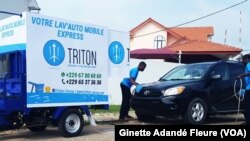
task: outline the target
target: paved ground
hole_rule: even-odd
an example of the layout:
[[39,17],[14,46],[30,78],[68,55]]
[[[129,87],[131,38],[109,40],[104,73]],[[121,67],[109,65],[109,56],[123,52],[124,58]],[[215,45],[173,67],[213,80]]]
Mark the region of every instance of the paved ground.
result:
[[80,136],[72,138],[67,138],[61,137],[59,133],[57,128],[53,127],[50,127],[43,132],[37,133],[30,132],[29,130],[19,129],[21,130],[5,131],[4,133],[0,133],[0,140],[22,141],[35,140],[39,140],[48,141],[46,140],[58,141],[69,140],[69,141],[73,140],[86,141],[110,141],[114,140],[114,126],[112,125],[99,125],[96,127],[90,126],[86,126]]
[[[13,130],[9,131],[0,132],[0,140],[22,141],[31,140],[43,140],[62,141],[66,140],[73,141],[77,140],[82,141],[113,141],[114,139],[114,125],[126,124],[127,125],[167,125],[184,124],[182,120],[178,119],[173,119],[157,118],[151,122],[147,123],[141,122],[135,119],[131,120],[127,122],[122,122],[122,123],[117,121],[118,115],[119,114],[95,114],[94,116],[97,122],[97,126],[92,126],[88,125],[84,127],[83,131],[80,136],[73,138],[67,138],[61,137],[56,127],[49,127],[46,131],[38,133],[33,133],[26,129]],[[235,119],[236,115],[226,115],[222,116],[215,116],[211,117],[207,120],[206,124],[211,125],[233,125],[241,124],[244,120],[243,115],[239,115],[239,121],[237,124],[235,123]],[[132,112],[131,115],[135,117],[135,116]]]
[[[95,117],[96,121],[102,124],[114,124],[112,125],[120,124],[126,124],[131,125],[129,124],[136,125],[148,124],[150,125],[154,124],[167,125],[186,124],[182,121],[184,120],[173,118],[163,118],[159,117],[155,118],[152,122],[146,122],[148,123],[138,121],[136,118],[127,122],[122,123],[118,122],[117,123],[118,115],[119,114],[96,114]],[[243,114],[238,114],[240,115],[234,114],[230,115],[220,115],[210,116],[207,120],[205,124],[206,125],[238,125],[243,123],[244,121],[244,119]],[[131,115],[134,117],[136,117],[134,113],[132,112],[130,112],[130,116]],[[236,121],[236,116],[238,119],[237,124]]]

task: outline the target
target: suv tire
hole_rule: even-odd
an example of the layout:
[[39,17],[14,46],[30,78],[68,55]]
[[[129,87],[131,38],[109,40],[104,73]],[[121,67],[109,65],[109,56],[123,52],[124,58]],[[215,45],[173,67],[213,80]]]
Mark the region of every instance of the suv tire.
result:
[[200,98],[194,98],[194,100],[193,98],[189,104],[184,116],[184,121],[189,124],[201,124],[206,120],[207,112],[207,104]]

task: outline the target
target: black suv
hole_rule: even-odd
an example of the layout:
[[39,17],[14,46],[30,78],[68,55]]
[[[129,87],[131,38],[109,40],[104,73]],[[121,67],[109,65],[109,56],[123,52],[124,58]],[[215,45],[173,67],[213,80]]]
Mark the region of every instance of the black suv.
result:
[[[218,62],[212,62],[198,63],[180,66],[175,68],[166,74],[162,77],[156,82],[148,84],[144,84],[142,90],[138,93],[134,90],[134,95],[132,101],[132,106],[139,120],[146,121],[152,120],[155,116],[159,116],[168,117],[174,115],[181,115],[186,122],[190,124],[199,124],[203,123],[208,115],[215,114],[237,113],[238,107],[238,101],[234,93],[234,84],[236,77],[240,74],[244,73],[244,65],[238,62],[228,61],[220,61]],[[244,112],[242,108],[240,108],[240,112]],[[244,89],[244,83],[243,86]]]

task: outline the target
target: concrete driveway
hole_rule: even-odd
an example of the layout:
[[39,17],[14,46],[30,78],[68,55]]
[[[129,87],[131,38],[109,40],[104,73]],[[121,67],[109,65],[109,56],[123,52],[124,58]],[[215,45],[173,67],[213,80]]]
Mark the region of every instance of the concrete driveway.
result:
[[[67,138],[61,137],[61,136],[58,131],[58,128],[54,127],[50,127],[43,132],[35,133],[28,131],[30,130],[24,129],[15,130],[0,132],[0,140],[20,141],[35,140],[39,140],[62,141],[67,140],[71,141],[75,140],[84,141],[113,141],[114,139],[114,125],[165,125],[169,125],[184,124],[182,120],[180,119],[169,119],[157,117],[156,119],[150,122],[143,122],[139,121],[136,119],[131,120],[127,122],[117,122],[118,114],[104,114],[102,115],[96,115],[95,117],[97,121],[97,126],[92,126],[88,125],[84,127],[83,131],[80,136],[72,138]],[[238,119],[238,123],[235,122],[235,118],[236,116],[235,114],[233,115],[224,115],[212,116],[208,118],[206,123],[204,124],[211,125],[238,125],[243,123],[244,122],[244,118],[242,114],[240,114]],[[136,115],[131,114],[134,116]]]
[[36,133],[32,132],[31,132],[27,129],[23,129],[15,130],[0,132],[0,140],[20,141],[38,140],[47,141],[62,141],[67,140],[71,141],[75,140],[84,141],[113,141],[114,139],[114,125],[104,124],[100,124],[100,125],[93,127],[95,126],[89,126],[89,125],[85,127],[84,128],[80,136],[72,138],[67,138],[61,137],[61,136],[58,131],[58,128],[52,127],[50,127],[43,132]]

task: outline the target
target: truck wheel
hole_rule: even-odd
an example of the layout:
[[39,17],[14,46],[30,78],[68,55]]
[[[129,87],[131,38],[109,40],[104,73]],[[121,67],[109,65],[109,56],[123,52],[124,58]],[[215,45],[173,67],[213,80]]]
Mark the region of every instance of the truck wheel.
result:
[[47,127],[47,125],[39,125],[41,126],[36,126],[28,127],[28,129],[32,132],[40,132],[44,131]]
[[184,121],[189,124],[201,124],[205,121],[207,114],[207,105],[202,99],[198,98],[194,98],[189,104],[185,113],[184,117]]
[[70,137],[77,136],[81,133],[83,126],[83,117],[81,113],[81,112],[76,109],[69,109],[63,113],[59,121],[58,128],[59,128],[59,132],[65,137]]

